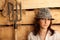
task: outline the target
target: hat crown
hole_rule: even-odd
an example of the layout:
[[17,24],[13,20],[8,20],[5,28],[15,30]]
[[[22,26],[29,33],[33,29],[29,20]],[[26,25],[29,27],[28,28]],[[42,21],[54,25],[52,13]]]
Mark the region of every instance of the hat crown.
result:
[[48,8],[43,8],[39,9],[37,16],[37,18],[45,18],[52,19],[52,17]]

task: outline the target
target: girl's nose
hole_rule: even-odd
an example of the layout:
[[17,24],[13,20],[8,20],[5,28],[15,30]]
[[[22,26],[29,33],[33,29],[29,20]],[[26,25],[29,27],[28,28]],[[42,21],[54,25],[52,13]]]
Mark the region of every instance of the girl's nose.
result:
[[46,18],[45,20],[45,25],[46,23]]
[[45,19],[45,23],[49,22],[48,21],[48,19]]

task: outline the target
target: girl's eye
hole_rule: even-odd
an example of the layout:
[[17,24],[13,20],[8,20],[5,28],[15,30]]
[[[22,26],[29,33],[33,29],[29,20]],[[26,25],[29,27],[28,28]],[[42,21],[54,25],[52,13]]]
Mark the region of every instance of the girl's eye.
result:
[[41,20],[45,20],[43,17]]
[[42,18],[41,18],[42,20],[44,19]]
[[[41,20],[47,20],[43,18],[42,18]],[[51,19],[46,19],[49,20]]]
[[49,18],[48,20],[50,20]]

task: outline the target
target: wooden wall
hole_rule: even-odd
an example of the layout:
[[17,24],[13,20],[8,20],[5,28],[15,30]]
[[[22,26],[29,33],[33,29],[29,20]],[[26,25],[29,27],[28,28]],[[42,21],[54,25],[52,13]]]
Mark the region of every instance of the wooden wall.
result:
[[[13,25],[12,27],[11,24],[14,24],[8,20],[8,17],[5,17],[0,14],[0,39],[3,40],[14,40],[14,35],[15,37],[15,39],[18,40],[27,40],[27,37],[30,31],[31,32],[33,29],[33,24],[32,26],[34,19],[34,18],[36,14],[36,11],[38,10],[29,10],[31,11],[27,10],[22,10],[22,20],[21,21],[17,21],[18,27],[17,25],[17,29],[14,29]],[[53,20],[53,24],[59,24],[60,22],[60,18],[59,20],[60,16],[59,17],[60,13],[60,9],[50,9],[50,10],[52,17],[56,20]],[[60,25],[52,25],[52,29],[53,29],[60,32]],[[6,26],[7,25],[9,25],[11,26]],[[19,16],[18,20],[20,18]],[[2,25],[6,25],[4,26]],[[18,11],[19,11],[19,10],[18,9]],[[18,13],[18,15],[19,15],[19,14]]]
[[[44,5],[40,7],[40,6],[36,6],[36,5],[32,6],[30,5],[29,8],[28,5],[27,6],[25,6],[25,4],[24,3],[26,3],[26,2],[22,1],[23,5],[22,6],[24,6],[23,8],[22,8],[23,10],[22,10],[22,17],[21,17],[22,20],[21,21],[17,21],[17,23],[16,24],[18,24],[17,29],[14,29],[14,26],[12,25],[13,24],[13,22],[9,21],[9,18],[7,14],[8,13],[8,10],[7,10],[7,5],[6,6],[4,6],[2,4],[4,4],[4,1],[1,2],[0,0],[1,4],[0,4],[1,6],[0,6],[0,9],[5,9],[2,12],[0,11],[0,40],[27,40],[27,36],[28,36],[28,34],[33,30],[33,21],[34,21],[34,17],[35,17],[36,13],[38,11],[36,8],[46,7],[46,5],[48,6],[48,5],[45,3],[46,5],[45,6]],[[51,28],[55,30],[60,32],[60,8],[58,9],[57,8],[55,9],[55,8],[50,9],[50,11],[53,18],[56,19],[52,21],[53,24],[56,24],[51,26]],[[54,4],[52,5],[51,4],[49,6],[51,5],[51,6],[55,7],[58,6],[59,8],[60,4],[59,3],[60,1],[57,0],[57,2],[58,4],[57,4],[54,2]],[[20,10],[18,9],[18,19],[20,19]],[[15,7],[15,1],[13,0],[13,1],[9,1],[9,2],[13,3]],[[25,10],[25,9],[29,9],[31,7],[31,8],[34,8],[34,10],[32,10],[30,9],[30,10]],[[53,1],[51,0],[52,3],[53,3]],[[41,2],[44,3],[44,1]],[[7,3],[8,1],[6,1]],[[3,14],[2,16],[1,14]],[[12,13],[9,13],[12,14]],[[25,7],[27,7],[25,8]],[[3,15],[5,15],[3,16]],[[39,0],[38,0],[39,1]],[[55,0],[56,1],[56,0]],[[31,1],[30,1],[31,2]],[[35,2],[36,2],[36,1]],[[47,2],[47,1],[46,1]],[[34,4],[34,3],[33,3]],[[39,4],[39,3],[38,4]],[[42,5],[42,4],[41,4]],[[56,4],[56,5],[55,4]],[[54,6],[53,5],[54,5]],[[3,7],[2,6],[3,6]],[[15,12],[16,13],[16,12]],[[11,18],[12,18],[12,17]]]

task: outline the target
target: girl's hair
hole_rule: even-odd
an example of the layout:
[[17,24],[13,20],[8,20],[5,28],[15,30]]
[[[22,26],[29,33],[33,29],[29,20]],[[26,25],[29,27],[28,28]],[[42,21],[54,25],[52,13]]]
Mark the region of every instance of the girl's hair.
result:
[[[35,19],[34,23],[34,27],[33,34],[36,35],[37,35],[40,29],[40,27],[39,23],[38,23],[40,19]],[[50,26],[49,24],[48,31],[49,29],[51,33],[51,37],[54,33],[54,31],[55,30],[51,29],[52,21],[51,19]]]

